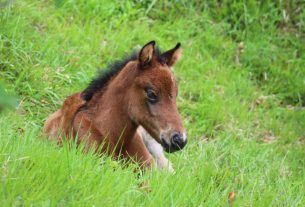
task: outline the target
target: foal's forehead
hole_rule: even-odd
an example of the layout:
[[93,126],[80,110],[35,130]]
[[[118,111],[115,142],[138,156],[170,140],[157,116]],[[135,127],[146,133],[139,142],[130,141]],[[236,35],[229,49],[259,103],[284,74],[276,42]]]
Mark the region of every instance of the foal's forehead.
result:
[[171,93],[176,90],[176,81],[174,75],[169,67],[165,66],[158,66],[160,67],[156,67],[151,70],[151,81],[155,88],[156,86],[158,90]]

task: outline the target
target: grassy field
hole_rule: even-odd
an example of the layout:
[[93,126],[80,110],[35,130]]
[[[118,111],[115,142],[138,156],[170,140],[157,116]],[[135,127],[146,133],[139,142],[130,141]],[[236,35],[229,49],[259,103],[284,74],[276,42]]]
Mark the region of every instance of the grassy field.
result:
[[[305,4],[294,1],[265,1],[261,3],[251,0],[246,3],[225,1],[221,5],[215,1],[182,1],[175,3],[168,1],[113,1],[83,0],[6,1],[0,0],[0,107],[0,116],[0,206],[230,206],[305,206],[305,64]],[[179,96],[177,100],[189,137],[189,142],[186,148],[180,152],[168,155],[176,170],[174,175],[156,171],[136,174],[132,165],[127,167],[106,157],[99,158],[93,153],[86,154],[68,145],[61,147],[47,141],[41,130],[43,123],[47,116],[58,108],[66,96],[83,89],[95,75],[97,68],[103,68],[111,61],[119,58],[137,46],[155,39],[162,49],[169,49],[180,41],[184,50],[182,59],[174,69],[179,83]],[[233,203],[228,203],[228,195],[231,191],[236,194]],[[151,191],[144,190],[141,183],[147,183]],[[5,107],[16,103],[15,96],[18,100],[17,107]]]

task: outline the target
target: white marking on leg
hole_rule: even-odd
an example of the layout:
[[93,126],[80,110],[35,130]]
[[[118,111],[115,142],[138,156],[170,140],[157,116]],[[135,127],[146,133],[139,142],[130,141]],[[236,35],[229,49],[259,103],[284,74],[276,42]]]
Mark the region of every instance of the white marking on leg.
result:
[[159,169],[166,169],[170,172],[174,172],[174,170],[170,161],[166,158],[164,154],[163,147],[152,137],[148,133],[144,128],[140,126],[138,129],[138,133],[139,133],[147,148],[151,154],[154,158],[156,162]]

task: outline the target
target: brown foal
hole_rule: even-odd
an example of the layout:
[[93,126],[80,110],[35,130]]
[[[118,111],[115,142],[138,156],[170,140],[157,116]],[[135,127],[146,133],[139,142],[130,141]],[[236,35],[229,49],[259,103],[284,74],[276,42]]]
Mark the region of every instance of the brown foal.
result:
[[109,69],[94,80],[90,84],[83,92],[75,94],[67,98],[61,108],[49,117],[45,123],[44,130],[48,135],[50,139],[54,139],[61,143],[63,137],[78,137],[79,142],[85,142],[87,148],[95,147],[95,149],[102,148],[102,152],[107,152],[117,157],[121,157],[134,160],[144,167],[151,167],[154,163],[150,148],[145,146],[143,133],[139,133],[138,127],[142,126],[145,131],[168,152],[173,152],[182,149],[187,142],[186,135],[176,104],[177,86],[171,67],[177,62],[181,55],[181,48],[179,43],[172,49],[162,53],[155,46],[155,42],[151,41],[142,48],[139,53],[136,53],[126,60],[111,65]]

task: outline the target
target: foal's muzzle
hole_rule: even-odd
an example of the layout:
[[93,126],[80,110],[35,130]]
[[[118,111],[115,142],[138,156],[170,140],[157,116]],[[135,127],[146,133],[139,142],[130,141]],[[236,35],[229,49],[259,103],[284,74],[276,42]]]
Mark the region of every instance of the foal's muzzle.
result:
[[179,133],[175,132],[173,132],[170,137],[170,138],[168,142],[165,138],[161,137],[162,145],[166,152],[171,153],[183,149],[186,144],[187,144],[187,140],[184,134]]

